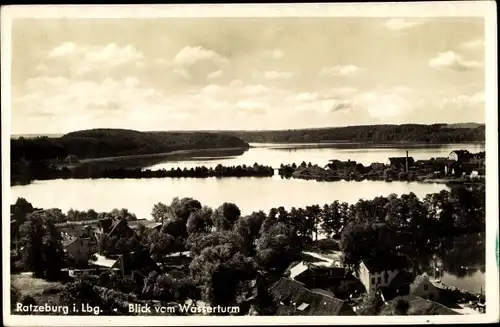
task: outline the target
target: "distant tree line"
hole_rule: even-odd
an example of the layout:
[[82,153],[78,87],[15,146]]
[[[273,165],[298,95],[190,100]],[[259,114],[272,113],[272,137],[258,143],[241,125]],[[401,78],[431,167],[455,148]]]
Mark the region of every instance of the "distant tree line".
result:
[[72,155],[80,159],[149,154],[166,153],[179,150],[206,149],[215,148],[248,148],[248,144],[237,137],[217,133],[197,132],[143,132],[121,129],[92,129],[69,133],[57,138],[42,137],[30,138],[11,138],[11,163],[26,161],[63,160]]
[[256,164],[250,165],[224,166],[220,164],[215,167],[211,167],[199,166],[191,168],[177,168],[153,170],[148,169],[144,170],[140,169],[112,168],[101,168],[95,165],[81,166],[70,168],[66,167],[60,168],[56,168],[46,163],[38,162],[24,165],[23,169],[11,170],[11,184],[19,184],[28,183],[34,180],[69,179],[94,179],[105,178],[128,179],[157,178],[197,178],[220,177],[270,177],[274,175],[274,167]]
[[395,143],[406,142],[436,144],[471,142],[485,142],[485,126],[481,125],[471,128],[467,128],[443,124],[423,125],[419,124],[405,124],[403,125],[372,125],[340,127],[309,129],[269,131],[233,131],[224,133],[235,136],[249,143],[306,143],[329,142],[355,142],[378,143]]

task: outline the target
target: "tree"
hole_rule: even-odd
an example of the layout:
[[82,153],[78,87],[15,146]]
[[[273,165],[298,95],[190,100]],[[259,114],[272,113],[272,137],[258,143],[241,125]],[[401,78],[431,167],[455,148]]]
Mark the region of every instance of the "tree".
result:
[[26,218],[29,213],[33,212],[34,209],[31,203],[29,203],[26,199],[22,198],[18,198],[15,203],[15,204],[11,206],[11,210],[12,218],[16,221],[19,226],[23,224],[26,219]]
[[187,226],[186,224],[188,234],[197,233],[202,233],[210,231],[212,227],[212,221],[211,217],[213,213],[212,209],[206,206],[203,207],[203,208],[193,212],[191,212],[187,221]]
[[227,230],[231,229],[235,222],[240,218],[241,212],[236,204],[232,203],[225,202],[219,207],[215,210],[212,216],[212,220],[215,227],[219,230]]
[[361,303],[357,312],[360,315],[370,316],[374,316],[378,315],[384,303],[380,296],[379,292],[371,292],[369,293],[365,293]]
[[236,221],[233,227],[233,231],[239,235],[242,239],[244,244],[243,249],[244,253],[249,255],[253,253],[255,249],[254,242],[259,235],[259,232],[263,223],[266,218],[265,212],[259,211],[261,212],[255,212],[248,216],[242,217]]
[[22,258],[25,268],[33,271],[35,276],[51,278],[56,277],[62,267],[64,259],[64,254],[63,250],[61,233],[55,227],[53,221],[46,211],[36,211],[28,215],[28,218],[22,226],[20,231],[21,237],[21,247],[24,247]]
[[175,239],[172,235],[165,233],[161,231],[152,231],[148,236],[147,244],[149,245],[149,251],[153,259],[160,260],[170,253],[174,252],[176,249],[176,244]]
[[264,270],[274,270],[277,272],[281,272],[285,270],[293,259],[300,253],[300,246],[296,239],[296,235],[293,228],[281,222],[276,222],[266,230],[261,232],[261,236],[256,241],[256,261]]
[[186,243],[186,247],[190,250],[192,258],[193,257],[200,254],[205,248],[212,247],[223,244],[230,244],[234,249],[238,249],[239,252],[243,252],[244,246],[244,240],[239,234],[232,231],[216,231],[209,233],[203,233],[191,234],[188,238]]
[[252,259],[244,256],[241,252],[239,248],[230,243],[225,243],[204,248],[199,255],[195,256],[190,265],[191,274],[198,285],[203,285],[203,291],[202,298],[212,305],[233,305],[237,304],[237,295],[241,291],[240,286],[241,282],[255,277],[255,265]]
[[[71,308],[74,304],[77,308],[81,308],[81,304],[87,304],[93,307],[98,306],[102,310],[104,314],[109,313],[109,308],[103,300],[100,295],[95,289],[94,285],[88,280],[83,278],[76,279],[76,281],[66,285],[65,289],[61,292],[60,297],[61,304],[67,305]],[[82,313],[73,312],[70,309],[70,313],[76,315],[81,315]]]
[[168,207],[164,204],[160,202],[153,206],[153,209],[151,215],[153,218],[155,222],[162,222],[162,223],[168,219],[169,219],[169,212]]
[[325,205],[323,209],[322,214],[320,217],[321,223],[321,228],[328,238],[332,237],[332,235],[337,235],[342,227],[343,219],[342,214],[342,207],[340,203],[336,200],[330,205]]
[[402,299],[398,299],[396,302],[394,309],[394,315],[407,315],[409,308],[409,304],[407,300]]

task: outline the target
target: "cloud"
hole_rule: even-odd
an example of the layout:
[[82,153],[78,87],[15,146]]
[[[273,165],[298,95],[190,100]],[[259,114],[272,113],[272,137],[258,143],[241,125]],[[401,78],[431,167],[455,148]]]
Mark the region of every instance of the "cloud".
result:
[[66,42],[56,47],[49,52],[49,56],[52,57],[58,57],[67,55],[75,53],[77,50],[77,46],[75,43],[71,42]]
[[406,115],[415,108],[414,107],[409,99],[403,95],[399,93],[388,91],[381,91],[377,90],[364,93],[355,98],[353,104],[356,109],[360,109],[366,112],[371,116],[379,119],[392,118]]
[[484,92],[477,92],[477,93],[466,95],[461,95],[449,97],[444,98],[441,102],[442,105],[450,105],[464,107],[472,107],[476,108],[479,107],[483,108],[485,101],[485,96]]
[[384,26],[389,29],[394,30],[403,30],[407,29],[421,25],[425,23],[425,21],[420,19],[411,19],[413,20],[398,18],[394,18],[388,20],[384,22]]
[[258,85],[248,85],[243,88],[243,93],[249,95],[256,95],[264,93],[268,91],[268,88],[260,84],[256,84]]
[[259,101],[252,100],[248,100],[244,99],[246,100],[241,100],[237,102],[235,106],[239,109],[244,110],[242,111],[246,114],[261,114],[266,112],[268,108],[267,104],[263,102]]
[[120,46],[115,43],[111,43],[102,46],[80,45],[71,42],[67,42],[53,48],[48,54],[48,58],[38,65],[38,68],[45,68],[44,71],[50,70],[55,71],[62,69],[67,72],[81,76],[95,72],[104,71],[120,66],[131,64],[138,66],[143,65],[144,55],[131,44]]
[[[172,62],[175,65],[185,73],[184,75],[195,80],[200,80],[206,78],[216,78],[222,73],[222,68],[230,62],[224,56],[212,50],[197,46],[196,47],[188,46],[181,49],[174,57]],[[219,74],[218,71],[221,71]]]
[[27,80],[24,86],[24,93],[13,100],[13,111],[21,112],[25,117],[51,114],[53,118],[61,119],[63,118],[75,121],[86,118],[94,117],[105,117],[110,118],[120,112],[124,115],[142,109],[147,102],[148,107],[161,106],[168,103],[161,92],[152,88],[143,87],[135,77],[128,77],[121,79],[107,78],[99,82],[84,80],[75,81],[61,76],[55,77],[38,77]]
[[323,68],[320,72],[320,75],[328,76],[349,75],[353,74],[360,70],[360,67],[359,67],[355,65],[345,65],[341,66],[327,67]]
[[188,66],[196,64],[198,62],[203,61],[224,62],[226,59],[221,55],[212,50],[206,49],[200,46],[194,47],[188,46],[181,49],[175,56],[173,60],[175,63],[184,66]]
[[463,59],[460,55],[453,51],[448,51],[446,52],[438,53],[435,57],[429,60],[429,64],[434,67],[442,67],[449,68],[457,70],[468,70],[481,67],[484,65],[480,62],[476,61],[471,61]]
[[462,43],[460,46],[460,48],[467,50],[473,50],[484,49],[485,46],[484,39],[475,39]]
[[217,79],[222,76],[222,70],[218,70],[216,71],[215,71],[211,73],[206,77],[211,80]]
[[293,99],[300,102],[308,102],[313,101],[318,99],[319,97],[318,93],[312,92],[301,92],[292,97],[292,99]]
[[283,58],[284,56],[284,52],[280,49],[275,49],[271,50],[268,50],[263,52],[264,57],[273,59],[278,60]]
[[253,77],[258,78],[260,78],[272,80],[286,79],[290,79],[295,75],[291,72],[267,70],[269,71],[262,71],[264,72],[258,71],[253,73]]

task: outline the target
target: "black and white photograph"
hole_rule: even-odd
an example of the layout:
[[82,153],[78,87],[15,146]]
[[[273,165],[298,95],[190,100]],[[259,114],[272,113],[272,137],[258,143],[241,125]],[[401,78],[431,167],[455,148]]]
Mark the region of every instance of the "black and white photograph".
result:
[[496,3],[488,1],[384,3],[202,5],[2,6],[2,227],[4,323],[8,326],[175,325],[357,324],[494,322],[499,320],[498,227],[498,132]]

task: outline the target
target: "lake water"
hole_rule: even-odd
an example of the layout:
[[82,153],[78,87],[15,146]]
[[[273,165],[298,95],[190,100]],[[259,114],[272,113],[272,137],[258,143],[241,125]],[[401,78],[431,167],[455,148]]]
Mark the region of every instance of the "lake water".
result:
[[[111,210],[115,208],[125,208],[136,214],[138,218],[149,218],[153,205],[159,202],[167,204],[175,197],[192,197],[211,207],[216,207],[225,202],[232,202],[238,205],[244,215],[257,210],[269,211],[272,207],[304,207],[308,205],[331,203],[336,200],[353,203],[362,198],[369,199],[379,196],[387,196],[392,193],[399,195],[412,192],[420,197],[448,188],[441,184],[428,184],[401,182],[367,181],[357,182],[353,181],[321,182],[292,179],[282,179],[279,175],[271,178],[208,178],[204,179],[184,178],[72,180],[38,181],[28,185],[11,187],[11,204],[19,197],[23,197],[37,207],[48,208],[59,208],[66,212],[71,208],[81,210],[93,209],[99,212]],[[450,145],[427,147],[397,148],[356,148],[334,145],[295,145],[253,144],[253,147],[238,156],[207,157],[185,158],[181,160],[160,162],[146,168],[152,169],[203,166],[212,167],[221,164],[226,166],[258,163],[277,167],[281,164],[299,164],[303,161],[324,166],[332,159],[346,160],[351,159],[367,165],[373,162],[386,162],[389,157],[404,156],[406,149],[415,160],[436,157],[445,157],[452,151],[458,149],[466,149],[472,152],[484,151],[484,145]],[[475,289],[480,285],[484,286],[484,272],[457,279],[461,283],[453,281],[453,275],[445,281],[459,287],[463,282]]]
[[344,161],[351,160],[367,165],[376,162],[388,163],[388,158],[405,156],[407,149],[411,158],[412,156],[415,160],[428,159],[435,157],[446,157],[452,150],[463,149],[472,152],[479,152],[485,150],[485,146],[480,144],[462,144],[456,145],[452,144],[428,146],[414,146],[406,148],[396,147],[375,147],[369,148],[355,147],[343,144],[251,144],[252,148],[238,156],[212,157],[204,157],[200,156],[193,158],[159,163],[146,167],[153,170],[165,168],[166,169],[181,167],[194,167],[203,165],[207,167],[215,167],[218,163],[225,166],[240,165],[252,165],[256,162],[260,164],[272,166],[278,168],[281,163],[286,164],[296,163],[297,165],[304,161],[324,166],[332,159],[336,159]]

